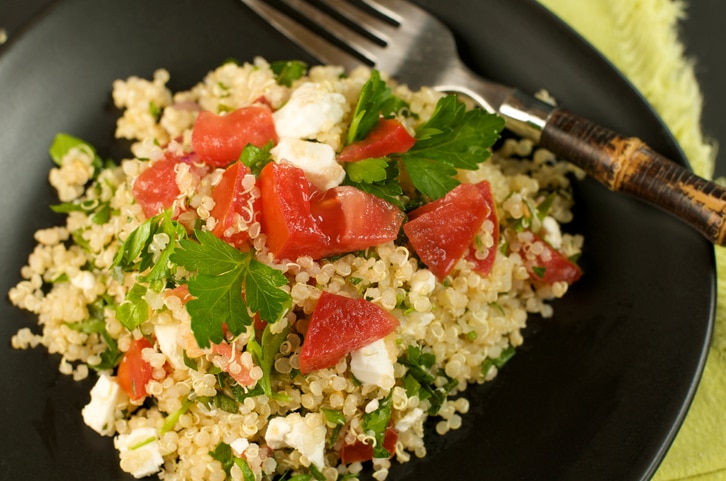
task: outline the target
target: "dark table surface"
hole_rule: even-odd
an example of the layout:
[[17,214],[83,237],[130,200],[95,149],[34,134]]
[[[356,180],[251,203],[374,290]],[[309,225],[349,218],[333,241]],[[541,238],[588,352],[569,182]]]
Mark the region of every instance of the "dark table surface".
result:
[[[723,20],[726,16],[726,2],[722,0],[692,0],[687,2],[686,17],[681,23],[681,36],[686,48],[686,54],[695,61],[696,72],[704,97],[702,124],[705,136],[719,144],[726,145],[726,93],[723,88],[726,83],[726,56],[722,54],[726,38],[726,30],[723,25]],[[9,39],[18,34],[32,19],[34,15],[57,0],[0,0],[0,29],[4,29]],[[717,156],[715,176],[726,176],[726,154],[721,153]]]

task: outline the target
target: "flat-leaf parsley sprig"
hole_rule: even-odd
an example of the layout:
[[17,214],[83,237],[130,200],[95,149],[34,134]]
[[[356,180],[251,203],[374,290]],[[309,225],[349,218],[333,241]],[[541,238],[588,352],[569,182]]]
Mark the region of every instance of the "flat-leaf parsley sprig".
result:
[[252,313],[258,313],[261,319],[270,322],[276,322],[290,309],[292,302],[290,294],[280,288],[288,283],[286,277],[279,271],[255,259],[253,251],[241,252],[208,232],[197,230],[194,234],[198,242],[188,239],[182,239],[171,257],[172,262],[183,267],[192,274],[188,282],[189,293],[195,297],[187,303],[187,309],[191,317],[191,327],[198,345],[204,348],[224,341],[224,326],[234,335],[240,335],[252,322]]

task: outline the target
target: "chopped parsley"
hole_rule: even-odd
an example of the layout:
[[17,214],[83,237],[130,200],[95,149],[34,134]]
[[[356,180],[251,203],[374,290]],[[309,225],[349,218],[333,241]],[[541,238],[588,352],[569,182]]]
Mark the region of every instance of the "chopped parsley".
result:
[[517,352],[513,346],[509,345],[509,346],[501,351],[499,357],[495,358],[487,358],[482,364],[482,373],[485,377],[493,366],[500,370],[515,354]]
[[294,60],[290,61],[279,61],[270,63],[270,67],[276,78],[277,84],[290,87],[293,81],[299,79],[306,73],[308,66],[306,63],[298,60]]
[[195,274],[189,279],[188,286],[190,294],[196,297],[187,303],[187,309],[191,317],[191,326],[198,345],[203,348],[208,347],[211,342],[217,344],[224,340],[223,325],[234,335],[238,335],[252,324],[251,313],[258,313],[262,319],[268,322],[276,322],[291,307],[291,296],[280,288],[287,284],[287,280],[281,272],[256,260],[252,252],[242,252],[219,239],[211,233],[197,230],[195,234],[197,241],[182,239],[171,257],[172,261]]
[[375,439],[375,443],[373,447],[373,458],[388,458],[391,454],[384,446],[385,433],[391,419],[392,405],[392,390],[388,395],[379,402],[378,408],[371,412],[363,414],[362,424],[363,430],[367,433],[371,433]]
[[251,172],[257,177],[261,171],[271,160],[270,152],[274,145],[274,141],[270,141],[262,148],[258,147],[252,144],[248,144],[241,153],[239,159],[245,166],[249,167]]
[[488,159],[491,154],[489,149],[499,137],[504,127],[504,120],[500,117],[480,109],[467,110],[465,104],[456,99],[456,95],[449,95],[440,99],[430,119],[417,130],[415,145],[407,152],[402,155],[403,163],[414,186],[425,196],[431,199],[439,199],[460,183],[454,177],[458,169],[475,170],[481,162]]
[[380,116],[390,117],[408,105],[403,100],[392,94],[392,91],[385,81],[380,78],[380,74],[378,70],[373,70],[369,79],[364,85],[358,100],[348,132],[346,143],[347,144],[364,139],[369,132],[377,125]]
[[345,167],[347,174],[344,183],[358,188],[363,191],[383,199],[400,208],[404,208],[400,198],[403,193],[401,186],[398,180],[399,172],[398,163],[384,158],[371,158],[355,162],[346,163]]

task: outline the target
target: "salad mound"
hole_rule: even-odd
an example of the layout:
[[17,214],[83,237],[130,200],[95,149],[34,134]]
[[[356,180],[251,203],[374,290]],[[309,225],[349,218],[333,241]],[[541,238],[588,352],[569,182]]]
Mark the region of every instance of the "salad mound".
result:
[[37,314],[39,328],[22,328],[11,340],[16,349],[41,345],[60,358],[60,371],[80,380],[92,375],[97,381],[81,414],[88,427],[113,440],[123,470],[138,478],[155,475],[164,480],[355,479],[367,469],[380,481],[398,464],[426,454],[425,423],[441,434],[463,426],[469,404],[463,394],[469,384],[491,381],[521,345],[528,315],[552,316],[550,300],[563,296],[582,273],[576,262],[584,239],[560,229],[572,216],[571,176],[583,173],[526,140],[500,138],[504,120],[449,95],[398,85],[379,71],[362,68],[348,73],[336,66],[309,66],[297,61],[271,62],[258,58],[251,63],[226,62],[189,90],[172,94],[166,86],[170,74],[160,69],[151,80],[133,77],[113,83],[113,100],[122,111],[115,136],[132,140],[132,157],[118,162],[103,160],[93,146],[70,134],[58,134],[49,151],[55,164],[48,176],[61,201],[52,209],[67,215],[65,225],[36,231],[36,246],[9,296],[14,305]]

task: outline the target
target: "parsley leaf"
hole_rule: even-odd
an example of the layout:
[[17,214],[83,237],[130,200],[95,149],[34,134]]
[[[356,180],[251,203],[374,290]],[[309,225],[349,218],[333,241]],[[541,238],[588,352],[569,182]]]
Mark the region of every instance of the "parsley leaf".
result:
[[[446,399],[450,391],[457,385],[457,381],[448,377],[440,370],[438,376],[433,373],[432,369],[436,361],[435,355],[429,353],[425,353],[417,346],[409,346],[405,354],[398,358],[398,362],[408,368],[408,371],[404,378],[404,386],[408,396],[417,396],[422,400],[428,399],[430,403],[429,414],[434,415],[438,412]],[[446,382],[440,386],[437,385],[437,377],[443,377]]]
[[496,358],[488,358],[483,361],[482,366],[482,373],[486,376],[490,369],[495,366],[500,369],[515,355],[516,351],[513,346],[510,345],[501,351],[500,356]]
[[271,139],[264,147],[260,148],[252,144],[248,144],[241,153],[239,159],[245,166],[249,167],[252,173],[257,177],[261,171],[271,160],[270,151],[274,147],[274,143]]
[[417,141],[411,149],[402,155],[404,165],[415,187],[423,194],[431,199],[436,199],[442,197],[459,183],[453,177],[458,169],[474,170],[481,163],[490,157],[489,149],[499,137],[504,127],[504,120],[500,117],[480,109],[467,110],[465,104],[456,99],[456,95],[447,95],[439,100],[430,119],[417,129]]
[[102,160],[98,155],[95,148],[87,142],[78,138],[65,133],[57,133],[49,149],[49,154],[56,165],[62,165],[62,159],[68,152],[74,148],[84,150],[92,156],[93,160],[92,164],[96,173],[101,169],[103,162]]
[[403,193],[401,186],[398,179],[399,173],[398,163],[384,158],[371,158],[355,162],[346,163],[345,167],[347,174],[343,184],[353,186],[363,191],[381,198],[402,209],[403,207],[400,197]]
[[294,60],[290,61],[278,61],[270,63],[270,67],[276,78],[277,84],[290,87],[293,81],[299,79],[306,73],[308,66],[306,63],[298,60]]
[[401,99],[393,95],[390,87],[380,78],[380,74],[378,70],[372,70],[370,78],[364,85],[361,91],[353,116],[346,140],[346,144],[361,140],[377,125],[380,116],[389,117],[408,105]]
[[263,331],[260,343],[255,339],[250,339],[247,344],[247,349],[252,355],[256,364],[259,365],[263,372],[263,377],[258,381],[257,385],[261,387],[263,392],[267,397],[281,401],[290,400],[285,394],[272,393],[271,378],[271,373],[275,360],[275,356],[279,351],[281,345],[285,340],[289,332],[289,327],[278,333],[273,334],[270,329],[270,324],[268,323]]
[[[151,268],[147,274],[139,277],[139,281],[149,283],[150,287],[158,292],[166,285],[167,279],[171,277],[174,266],[170,262],[170,258],[176,247],[176,240],[186,238],[185,226],[171,219],[171,211],[167,210],[143,222],[128,236],[117,253],[113,263],[112,267],[119,266],[125,271],[134,271],[143,272]],[[167,240],[166,245],[162,251],[156,255],[150,248],[157,235],[165,235]]]
[[[259,312],[262,319],[268,322],[276,322],[291,306],[291,296],[279,288],[286,284],[286,279],[282,273],[256,260],[251,252],[241,252],[218,238],[208,231],[194,231],[198,242],[186,239],[180,240],[180,245],[171,256],[171,260],[188,271],[196,273],[188,282],[189,292],[196,297],[187,303],[187,309],[191,317],[191,326],[198,345],[203,348],[208,347],[210,342],[219,343],[224,340],[223,325],[234,335],[238,335],[253,322],[250,312]],[[247,299],[241,294],[245,291]]]
[[143,284],[136,283],[128,292],[124,301],[116,308],[116,317],[127,330],[132,331],[144,322],[149,318],[149,307],[147,302],[144,297],[146,295],[147,289]]
[[365,432],[372,432],[376,442],[373,448],[373,458],[388,458],[391,454],[384,446],[385,431],[390,421],[392,406],[392,390],[385,398],[380,401],[377,409],[369,413],[364,414],[362,421],[362,427]]

